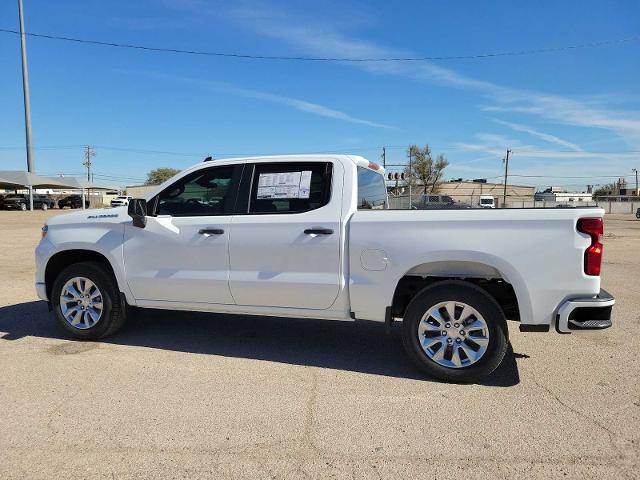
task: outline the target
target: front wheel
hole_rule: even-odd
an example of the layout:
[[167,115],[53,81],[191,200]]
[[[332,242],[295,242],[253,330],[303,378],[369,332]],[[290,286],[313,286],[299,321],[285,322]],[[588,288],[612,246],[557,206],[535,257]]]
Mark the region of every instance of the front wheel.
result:
[[443,281],[426,288],[416,295],[407,308],[403,321],[402,332],[404,347],[419,369],[428,375],[445,381],[462,382],[475,381],[493,372],[502,362],[508,346],[508,332],[505,318],[501,308],[493,298],[480,288],[467,282],[459,281]]
[[119,299],[119,291],[113,275],[100,262],[81,262],[68,267],[61,272],[54,282],[51,294],[51,302],[58,322],[66,332],[79,339],[95,340],[115,333],[123,324],[125,320],[125,313],[124,308]]
[[20,206],[20,210],[25,211],[27,210],[27,205],[25,203],[21,203]]
[[41,206],[41,208],[43,211],[47,211],[48,209],[48,205],[45,203],[44,202]]

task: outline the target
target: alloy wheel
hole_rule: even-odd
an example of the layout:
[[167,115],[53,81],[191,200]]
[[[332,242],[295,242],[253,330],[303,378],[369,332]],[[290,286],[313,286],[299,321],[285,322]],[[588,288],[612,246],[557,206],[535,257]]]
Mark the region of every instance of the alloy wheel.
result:
[[428,309],[419,322],[417,332],[419,344],[426,355],[437,364],[451,368],[461,368],[470,366],[480,360],[486,352],[489,342],[489,329],[485,320],[479,312],[471,306],[465,303],[457,301],[445,301],[437,304]]
[[87,278],[83,277],[74,277],[67,281],[62,288],[60,295],[60,306],[61,312],[66,321],[73,327],[82,330],[88,329],[96,325],[101,318],[104,308],[102,295],[97,285]]

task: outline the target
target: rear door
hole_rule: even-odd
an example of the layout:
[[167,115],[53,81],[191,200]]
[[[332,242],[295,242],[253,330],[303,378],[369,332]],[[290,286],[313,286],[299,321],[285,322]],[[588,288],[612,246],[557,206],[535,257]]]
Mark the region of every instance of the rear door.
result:
[[301,308],[310,309],[327,309],[333,304],[339,292],[341,275],[340,266],[342,183],[344,172],[341,163],[326,161],[259,163],[246,166],[237,211],[232,221],[229,247],[230,255],[230,288],[235,301],[239,305]]

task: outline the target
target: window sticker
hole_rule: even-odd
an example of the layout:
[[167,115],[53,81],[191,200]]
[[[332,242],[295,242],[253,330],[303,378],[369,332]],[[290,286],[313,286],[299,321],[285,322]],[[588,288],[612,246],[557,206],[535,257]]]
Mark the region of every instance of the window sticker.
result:
[[310,189],[311,177],[312,171],[302,171],[300,181],[298,194],[298,198],[308,199],[310,196]]
[[311,171],[303,171],[300,172],[263,173],[259,175],[257,194],[257,199],[284,199],[309,198],[310,193]]

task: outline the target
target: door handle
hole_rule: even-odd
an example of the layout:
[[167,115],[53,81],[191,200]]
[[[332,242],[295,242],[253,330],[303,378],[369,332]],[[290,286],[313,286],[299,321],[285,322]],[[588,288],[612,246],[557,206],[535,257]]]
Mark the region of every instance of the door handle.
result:
[[312,228],[310,229],[305,229],[304,232],[305,234],[310,235],[316,234],[321,235],[330,235],[334,233],[333,229],[323,228]]
[[198,233],[201,234],[219,235],[224,234],[224,229],[216,228],[203,228],[205,229],[200,229]]

